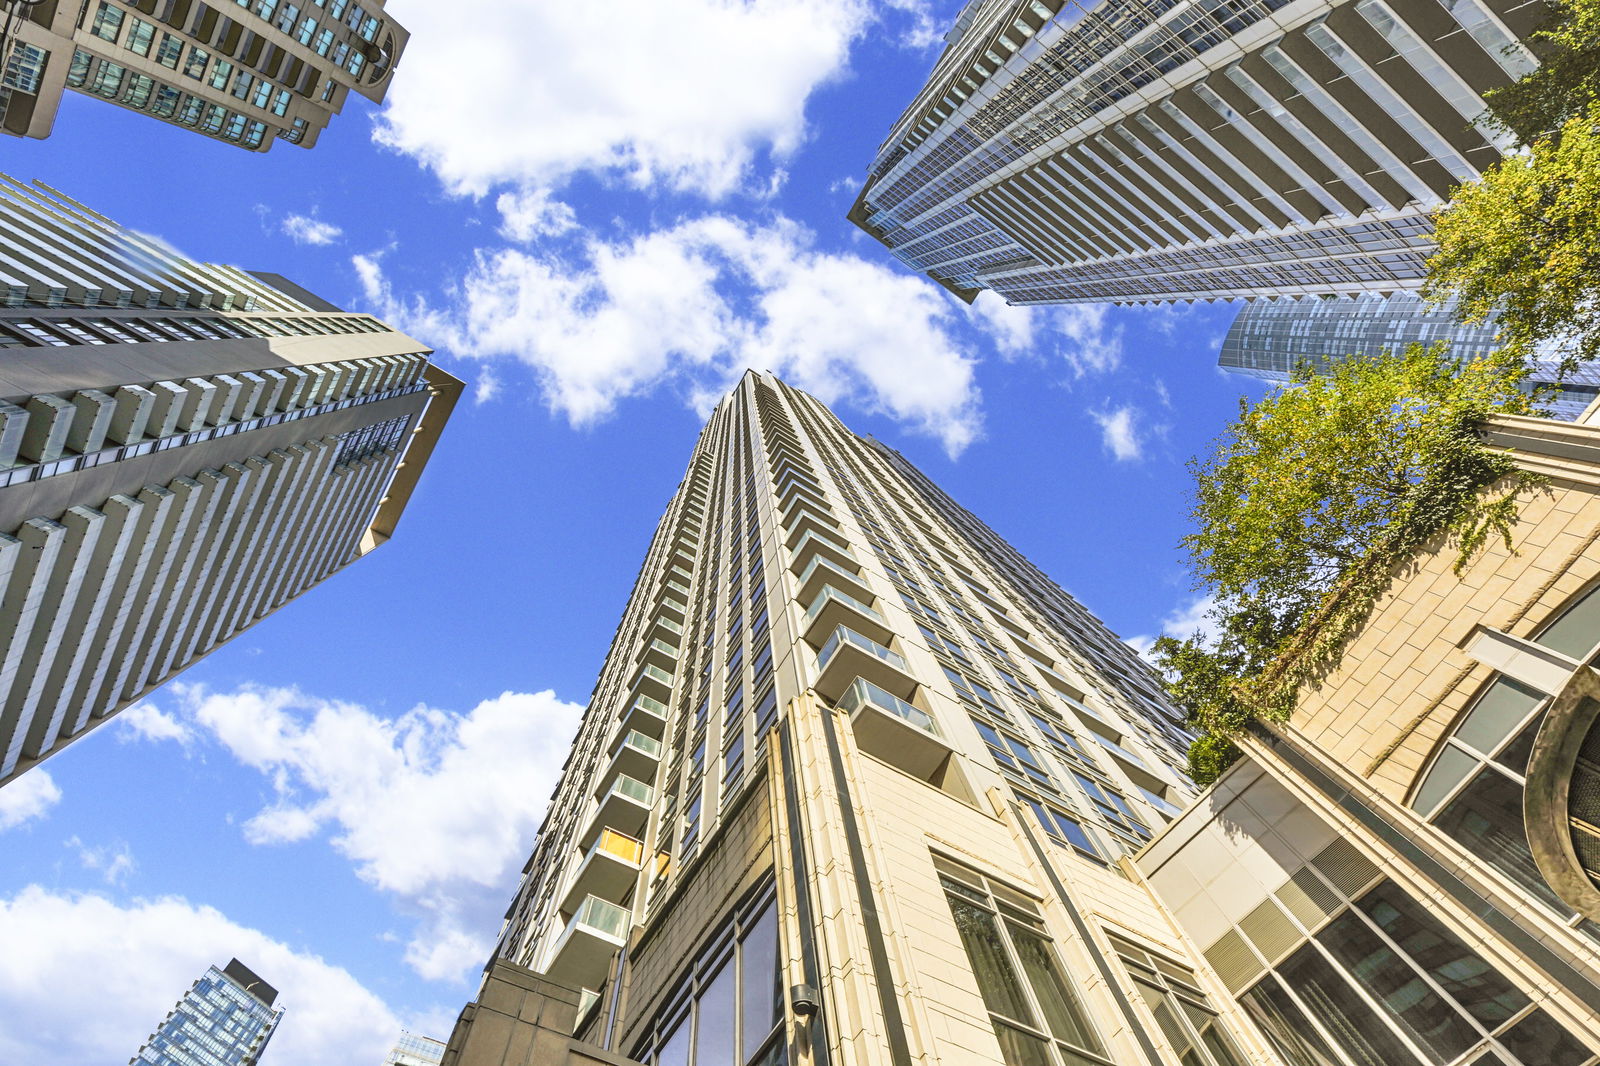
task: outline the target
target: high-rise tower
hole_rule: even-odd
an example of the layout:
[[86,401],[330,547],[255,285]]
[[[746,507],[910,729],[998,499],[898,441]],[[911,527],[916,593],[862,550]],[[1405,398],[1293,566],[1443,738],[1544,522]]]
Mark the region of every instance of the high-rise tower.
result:
[[45,187],[22,185],[0,175],[0,783],[76,739],[223,642],[389,539],[462,386],[428,361],[428,348],[367,315],[346,313],[274,275],[193,262]]
[[128,1066],[255,1066],[283,1015],[283,1009],[274,1007],[279,992],[234,958],[225,968],[210,967],[183,997],[130,1062]]
[[[1399,353],[1412,344],[1445,344],[1449,356],[1465,360],[1481,358],[1502,347],[1495,317],[1476,325],[1460,322],[1450,307],[1430,307],[1416,293],[1402,292],[1383,296],[1371,294],[1354,297],[1261,299],[1243,305],[1226,335],[1217,360],[1221,368],[1265,381],[1287,382],[1296,369],[1306,364],[1320,371],[1350,356],[1374,357],[1385,351]],[[1556,418],[1575,421],[1600,395],[1600,369],[1584,366],[1562,374],[1560,352],[1550,348],[1535,353],[1528,385],[1551,390],[1542,405]]]
[[0,0],[0,131],[39,139],[50,134],[64,90],[73,89],[246,149],[266,152],[278,138],[309,148],[352,92],[379,103],[410,35],[383,11],[385,0],[215,0],[210,4],[189,0]]
[[1015,304],[1160,301],[1268,295],[1386,292],[1418,285],[1432,244],[1430,215],[1462,180],[1473,178],[1509,145],[1505,135],[1485,121],[1482,93],[1525,74],[1536,62],[1521,41],[1548,13],[1543,3],[1524,0],[1187,0],[970,0],[926,84],[883,142],[850,217],[906,263],[967,299],[988,288]]

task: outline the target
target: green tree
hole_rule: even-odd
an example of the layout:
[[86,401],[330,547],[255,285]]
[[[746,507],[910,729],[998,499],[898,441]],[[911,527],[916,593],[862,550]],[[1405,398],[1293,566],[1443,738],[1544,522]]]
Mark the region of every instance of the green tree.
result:
[[1466,362],[1449,357],[1441,346],[1412,345],[1406,352],[1339,362],[1322,375],[1303,367],[1290,387],[1252,406],[1242,401],[1239,418],[1220,437],[1211,456],[1191,462],[1196,481],[1191,517],[1196,530],[1183,539],[1197,586],[1214,600],[1209,616],[1217,635],[1210,640],[1161,638],[1153,649],[1173,696],[1203,735],[1190,754],[1192,774],[1206,784],[1231,761],[1231,737],[1255,718],[1287,719],[1303,682],[1329,669],[1388,582],[1396,562],[1440,534],[1456,549],[1459,568],[1493,536],[1510,543],[1517,494],[1531,483],[1506,454],[1484,445],[1475,428],[1484,417],[1498,413],[1531,414],[1533,401],[1524,389],[1527,367],[1511,352]]
[[1556,0],[1551,19],[1531,36],[1528,42],[1541,64],[1511,85],[1490,91],[1484,96],[1494,119],[1526,146],[1555,134],[1600,97],[1600,0]]

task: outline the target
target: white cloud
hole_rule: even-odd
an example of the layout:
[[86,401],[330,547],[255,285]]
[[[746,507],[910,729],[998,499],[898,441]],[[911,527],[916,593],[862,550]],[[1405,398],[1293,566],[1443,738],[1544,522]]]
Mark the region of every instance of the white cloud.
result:
[[785,218],[760,225],[712,214],[633,238],[609,242],[592,237],[580,257],[569,259],[509,249],[481,253],[447,310],[394,297],[377,257],[359,256],[352,260],[368,296],[386,318],[454,353],[482,359],[516,359],[535,370],[549,406],[576,425],[591,424],[611,414],[621,401],[671,383],[703,408],[749,368],[770,370],[829,404],[845,400],[939,439],[953,456],[978,437],[981,423],[972,360],[951,332],[962,323],[951,297],[926,281],[851,255],[819,251],[810,232]]
[[381,1061],[403,1023],[387,1006],[346,971],[252,929],[235,924],[215,909],[172,897],[121,903],[96,895],[62,895],[35,885],[0,903],[0,1016],[0,1062],[87,1066],[124,1061],[138,1049],[190,985],[212,965],[222,966],[235,956],[280,991],[279,1003],[287,1010],[273,1039],[270,1059],[302,1066],[334,1066]]
[[[1214,643],[1218,631],[1214,620],[1208,616],[1215,606],[1215,600],[1208,595],[1193,597],[1174,608],[1161,622],[1161,634],[1183,640],[1196,637],[1206,644]],[[1150,634],[1130,638],[1125,642],[1147,659],[1156,638]]]
[[297,243],[316,246],[328,246],[339,240],[344,233],[340,227],[309,216],[295,214],[291,214],[282,221],[282,231]]
[[0,833],[46,815],[62,798],[62,793],[47,771],[36,767],[26,772],[0,788]]
[[990,335],[1000,353],[1007,357],[1031,354],[1034,345],[1035,329],[1035,312],[1033,307],[1008,305],[1002,297],[990,290],[982,290],[969,308],[969,316]]
[[1091,410],[1087,413],[1101,429],[1103,446],[1119,461],[1136,461],[1143,458],[1143,441],[1138,427],[1139,411],[1129,404],[1114,408],[1109,407],[1099,410]]
[[390,719],[358,705],[319,699],[291,689],[250,688],[215,694],[194,686],[174,686],[186,718],[272,782],[276,799],[245,822],[243,831],[252,843],[267,845],[303,841],[330,829],[332,846],[352,861],[359,876],[422,919],[408,947],[407,960],[424,978],[454,978],[485,960],[519,869],[532,843],[582,710],[550,693],[505,693],[461,715],[421,706]]
[[144,702],[128,708],[117,716],[119,740],[177,741],[186,747],[193,741],[193,735],[190,728],[173,716],[162,711],[155,705]]
[[907,16],[906,24],[899,34],[898,43],[903,47],[915,50],[928,48],[942,41],[949,19],[938,19],[930,9],[929,0],[884,0],[886,7]]
[[567,204],[554,199],[547,188],[530,188],[501,194],[495,203],[502,218],[501,234],[511,240],[530,242],[539,237],[561,235],[575,228],[577,224],[574,210]]
[[1111,304],[1079,304],[1052,306],[1011,306],[990,290],[983,290],[968,310],[970,318],[992,338],[1001,355],[1006,358],[1055,356],[1065,362],[1075,379],[1108,373],[1120,367],[1122,351],[1122,330],[1108,325],[1106,320]]
[[805,102],[815,88],[842,72],[850,44],[872,17],[865,0],[617,0],[606,3],[550,3],[543,0],[459,0],[449,4],[413,4],[405,20],[413,35],[374,134],[380,142],[421,160],[455,193],[482,195],[498,184],[556,187],[579,171],[618,177],[639,187],[662,186],[718,198],[747,185],[766,153],[781,160],[805,139]]
[[108,885],[121,885],[135,870],[137,865],[128,844],[123,840],[115,845],[88,846],[76,834],[63,843],[67,848],[75,851],[82,867],[87,870],[99,873]]

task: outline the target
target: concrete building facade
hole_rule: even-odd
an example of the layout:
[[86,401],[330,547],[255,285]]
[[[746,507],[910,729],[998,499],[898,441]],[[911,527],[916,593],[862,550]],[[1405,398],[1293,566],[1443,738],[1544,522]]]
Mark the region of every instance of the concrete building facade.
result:
[[1287,725],[1245,739],[1246,758],[1197,799],[1178,766],[1186,737],[1146,667],[1076,603],[888,447],[850,434],[819,402],[754,372],[715,410],[649,552],[476,1000],[464,1009],[443,1059],[446,1066],[885,1064],[911,1066],[1592,1066],[1600,1049],[1600,943],[1590,922],[1600,915],[1600,681],[1590,667],[1600,629],[1600,426],[1504,418],[1485,430],[1551,481],[1526,501],[1516,554],[1491,549],[1458,578],[1444,550],[1401,572],[1346,658]]
[[[1219,353],[1219,367],[1264,381],[1287,382],[1294,370],[1305,364],[1320,370],[1351,356],[1376,357],[1385,351],[1400,352],[1412,344],[1446,344],[1450,356],[1468,360],[1481,358],[1502,347],[1495,316],[1476,326],[1458,321],[1451,306],[1432,307],[1411,291],[1382,296],[1371,294],[1349,297],[1259,299],[1244,305],[1231,325]],[[1554,418],[1577,420],[1600,395],[1600,369],[1584,365],[1563,376],[1559,351],[1552,348],[1535,354],[1530,386],[1554,388],[1543,404]]]
[[92,0],[0,0],[0,129],[11,135],[42,138],[50,134],[64,91],[71,89],[248,150],[267,151],[278,139],[310,148],[352,91],[374,102],[381,102],[410,35],[384,12],[384,0]]
[[0,177],[0,784],[60,750],[221,644],[390,538],[462,386],[428,361],[429,348],[369,316],[346,313],[279,277],[189,261],[44,186],[27,186]]
[[1417,286],[1432,246],[1430,214],[1448,198],[1452,187],[1497,160],[1509,141],[1484,119],[1483,92],[1511,82],[1536,64],[1521,40],[1546,16],[1541,0],[1181,0],[970,0],[925,85],[883,141],[850,217],[906,264],[969,300],[988,288],[1014,304],[1157,301],[1393,291]]
[[284,1013],[276,1004],[278,992],[235,958],[225,968],[211,967],[179,1001],[137,1054],[129,1060],[129,1066],[256,1066]]

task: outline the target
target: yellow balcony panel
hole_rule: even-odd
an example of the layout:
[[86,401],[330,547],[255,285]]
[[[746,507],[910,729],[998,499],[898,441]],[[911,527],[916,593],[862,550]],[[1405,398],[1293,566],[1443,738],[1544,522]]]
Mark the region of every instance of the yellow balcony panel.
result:
[[619,905],[625,903],[636,884],[643,865],[643,843],[607,828],[587,851],[575,874],[573,882],[561,905],[561,912],[570,913],[578,910],[584,898],[591,895]]

